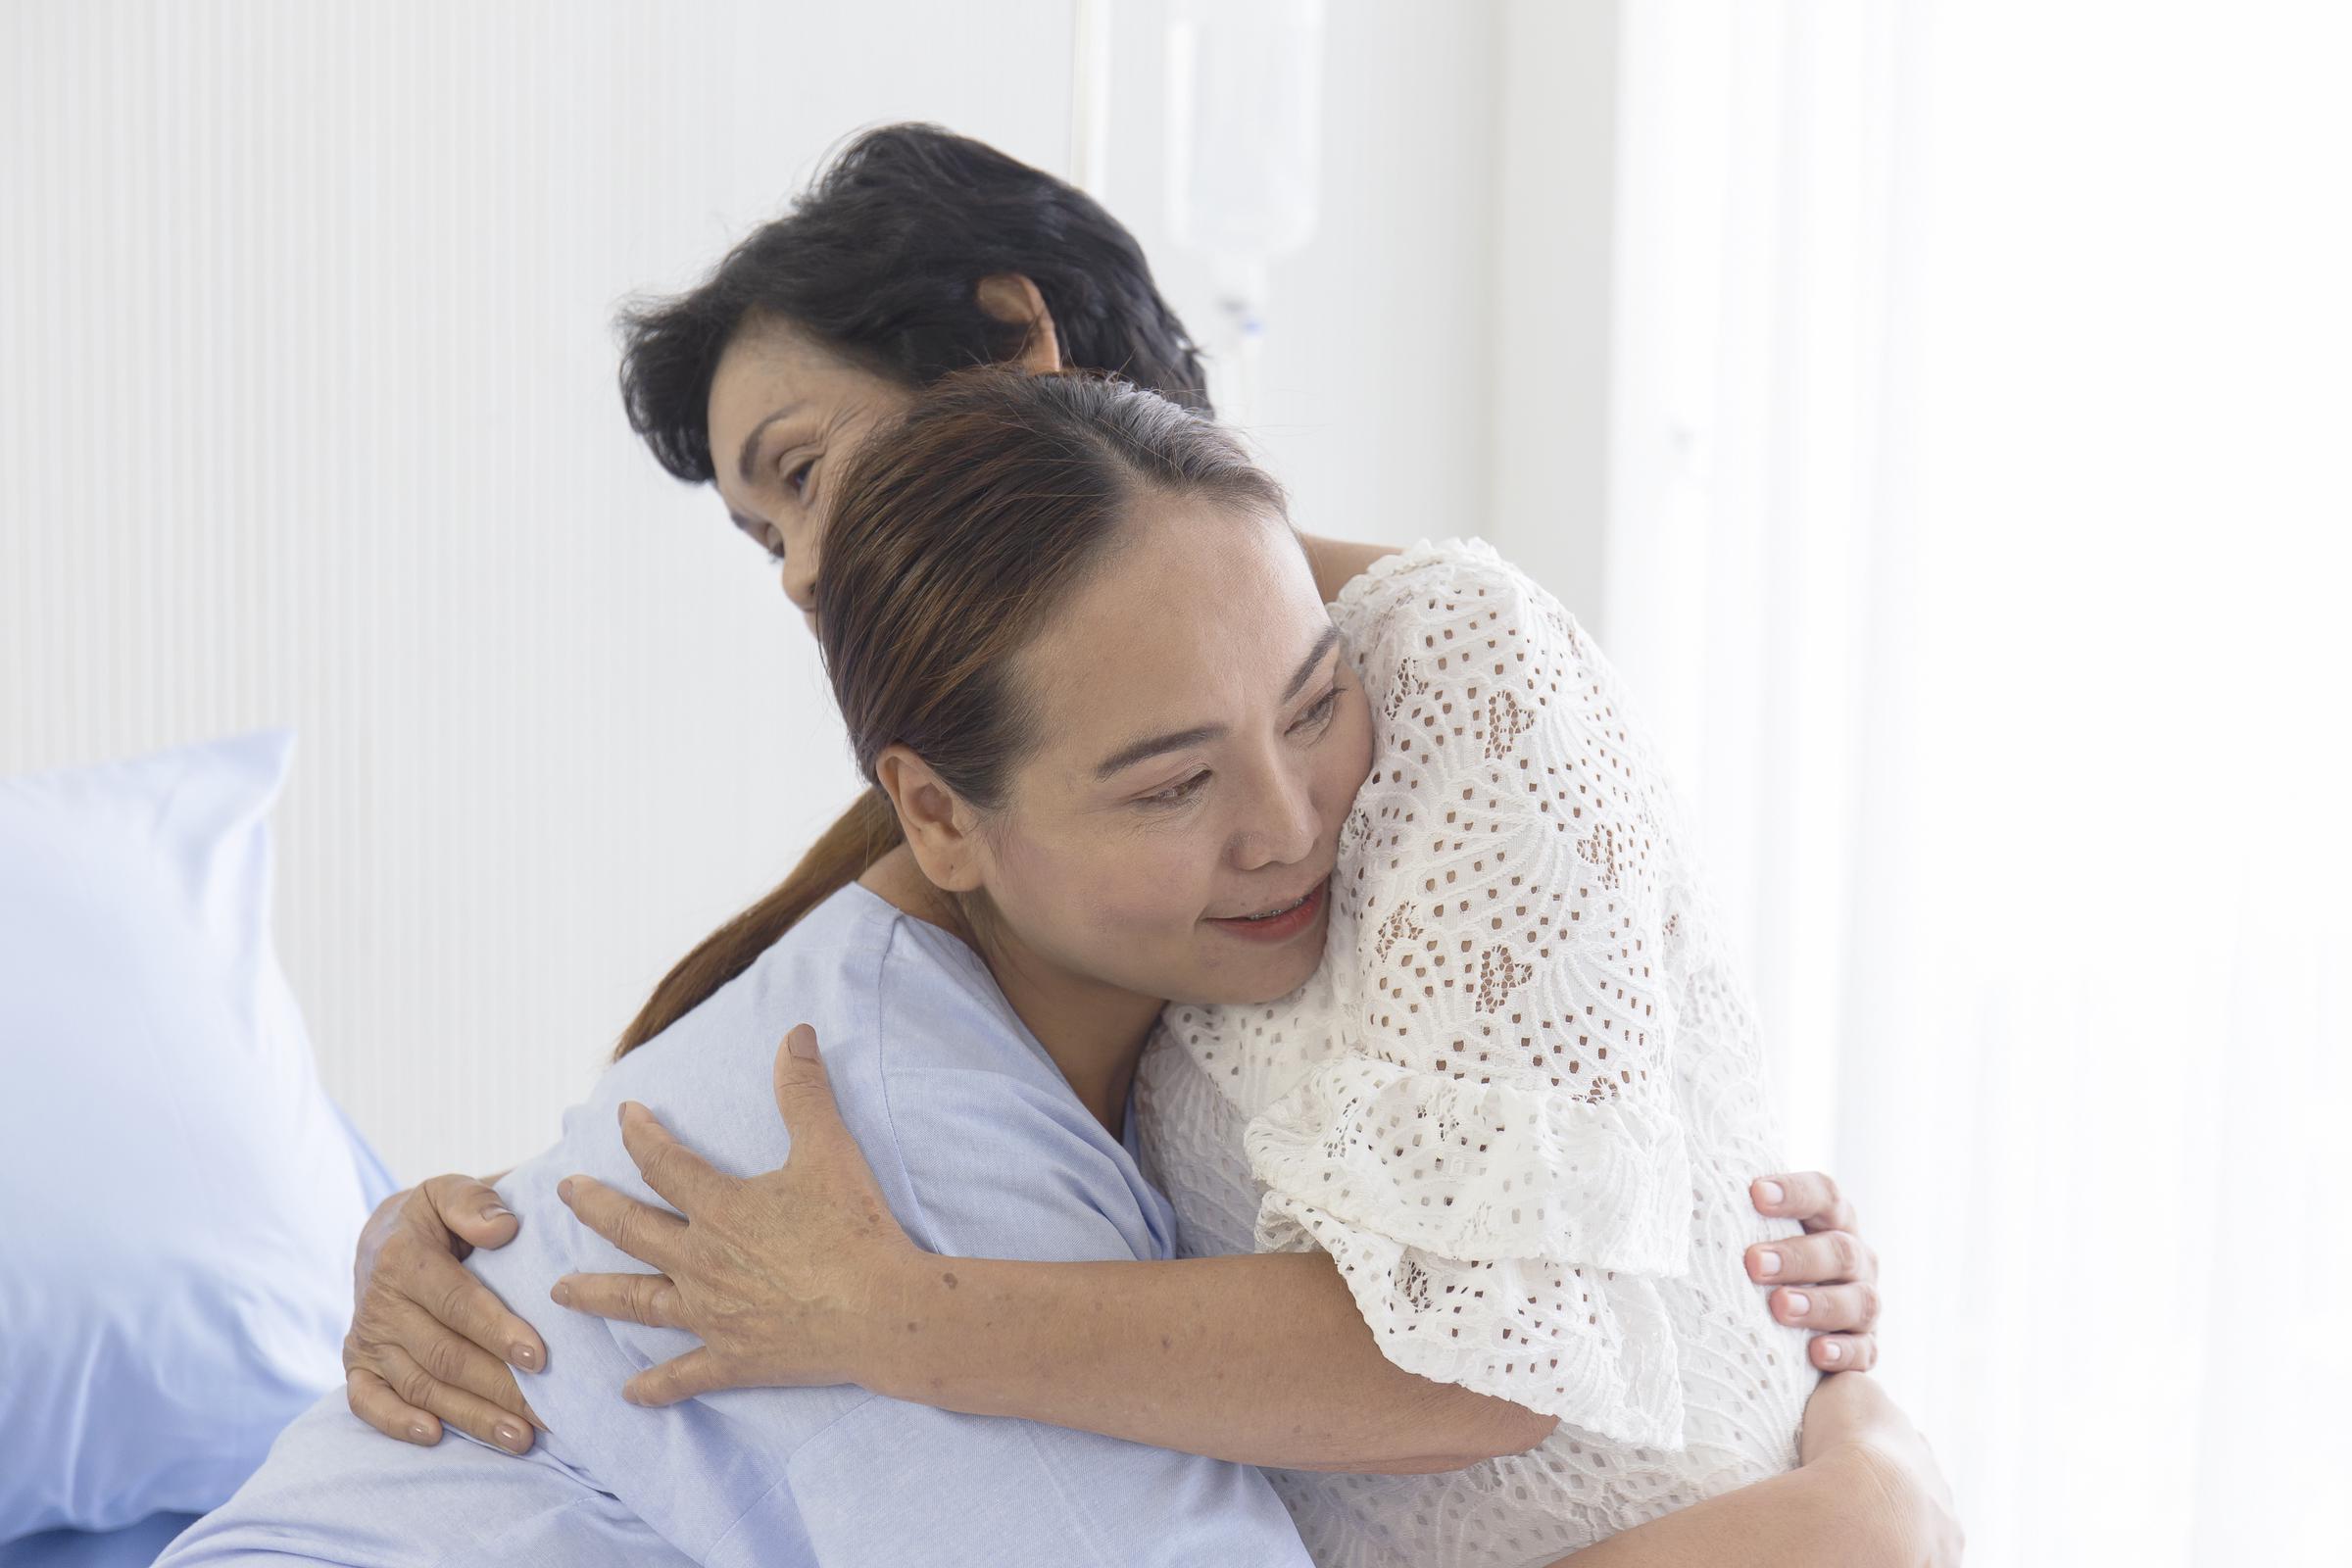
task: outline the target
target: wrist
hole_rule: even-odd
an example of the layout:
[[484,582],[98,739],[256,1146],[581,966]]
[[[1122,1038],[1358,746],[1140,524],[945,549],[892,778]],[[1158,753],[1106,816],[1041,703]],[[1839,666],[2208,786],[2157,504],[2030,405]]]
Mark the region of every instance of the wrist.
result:
[[944,1345],[946,1336],[939,1332],[950,1298],[942,1280],[941,1259],[916,1248],[885,1263],[874,1282],[868,1309],[857,1316],[862,1330],[848,1352],[855,1383],[876,1394],[916,1402],[936,1402],[938,1376],[931,1368],[931,1348]]

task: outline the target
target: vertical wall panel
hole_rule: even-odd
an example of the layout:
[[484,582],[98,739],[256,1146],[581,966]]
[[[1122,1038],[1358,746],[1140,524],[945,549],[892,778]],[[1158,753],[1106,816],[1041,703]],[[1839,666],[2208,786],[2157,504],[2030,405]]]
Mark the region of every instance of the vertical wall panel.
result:
[[662,475],[619,416],[609,320],[624,294],[688,282],[743,227],[771,212],[844,131],[883,118],[935,117],[1053,168],[1064,155],[1068,10],[1059,0],[986,10],[945,0],[861,8],[654,3],[35,3],[0,12],[0,771],[68,764],[270,723],[301,732],[297,771],[281,812],[278,937],[332,1087],[405,1173],[503,1163],[543,1144],[666,961],[780,874],[855,787],[814,658],[760,558],[734,535],[711,498]]

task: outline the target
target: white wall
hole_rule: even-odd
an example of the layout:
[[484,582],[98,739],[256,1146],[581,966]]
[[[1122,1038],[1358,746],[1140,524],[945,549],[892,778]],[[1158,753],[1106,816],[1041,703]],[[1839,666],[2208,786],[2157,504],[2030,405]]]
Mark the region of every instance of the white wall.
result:
[[1615,327],[1619,213],[1621,22],[1619,0],[1502,0],[1498,29],[1494,159],[1494,189],[1490,261],[1493,275],[1491,404],[1485,455],[1491,477],[1492,539],[1517,563],[1544,582],[1604,640],[1614,635],[1604,612]]
[[[0,10],[0,771],[58,765],[279,722],[304,736],[282,814],[279,939],[332,1088],[405,1174],[506,1163],[542,1144],[667,961],[777,877],[855,786],[808,643],[756,554],[734,537],[710,498],[662,476],[625,429],[612,389],[612,307],[630,290],[680,286],[801,182],[843,132],[883,119],[933,118],[1051,169],[1065,168],[1070,63],[1068,0],[901,0],[851,7],[746,3],[46,3]],[[1277,271],[1261,437],[1311,528],[1393,541],[1470,528],[1526,485],[1495,478],[1496,201],[1592,203],[1589,183],[1545,192],[1540,164],[1495,164],[1508,28],[1535,9],[1366,0],[1330,6],[1324,227]],[[1182,311],[1206,330],[1206,277],[1167,244],[1158,178],[1160,0],[1113,9],[1110,205],[1142,234]],[[1567,491],[1600,494],[1594,455],[1551,460]],[[1515,265],[1504,291],[1542,287]]]

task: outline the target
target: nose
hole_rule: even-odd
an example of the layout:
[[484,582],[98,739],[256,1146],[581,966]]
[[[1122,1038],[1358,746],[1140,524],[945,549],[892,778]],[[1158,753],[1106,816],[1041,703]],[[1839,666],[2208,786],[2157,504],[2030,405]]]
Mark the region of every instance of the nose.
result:
[[1304,861],[1312,856],[1323,830],[1304,764],[1295,758],[1275,762],[1263,772],[1263,785],[1253,793],[1247,824],[1234,836],[1233,853],[1238,869],[1248,870]]

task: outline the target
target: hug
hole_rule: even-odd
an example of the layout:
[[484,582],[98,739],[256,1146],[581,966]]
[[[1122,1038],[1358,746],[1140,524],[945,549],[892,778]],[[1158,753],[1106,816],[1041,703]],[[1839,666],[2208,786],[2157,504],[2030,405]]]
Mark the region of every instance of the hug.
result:
[[1278,483],[1206,407],[1197,355],[1131,236],[1083,193],[976,143],[920,125],[858,137],[786,216],[744,240],[697,290],[631,314],[621,385],[633,423],[670,472],[713,487],[810,625],[867,792],[783,881],[670,970],[553,1146],[486,1186],[448,1176],[387,1202],[366,1241],[346,1387],[298,1417],[237,1495],[180,1536],[165,1563],[1252,1563],[1495,1565],[1953,1561],[1958,1532],[1926,1446],[1871,1382],[1876,1270],[1833,1186],[1779,1170],[1761,1045],[1671,787],[1620,676],[1562,602],[1473,537],[1395,548],[1300,535]]

